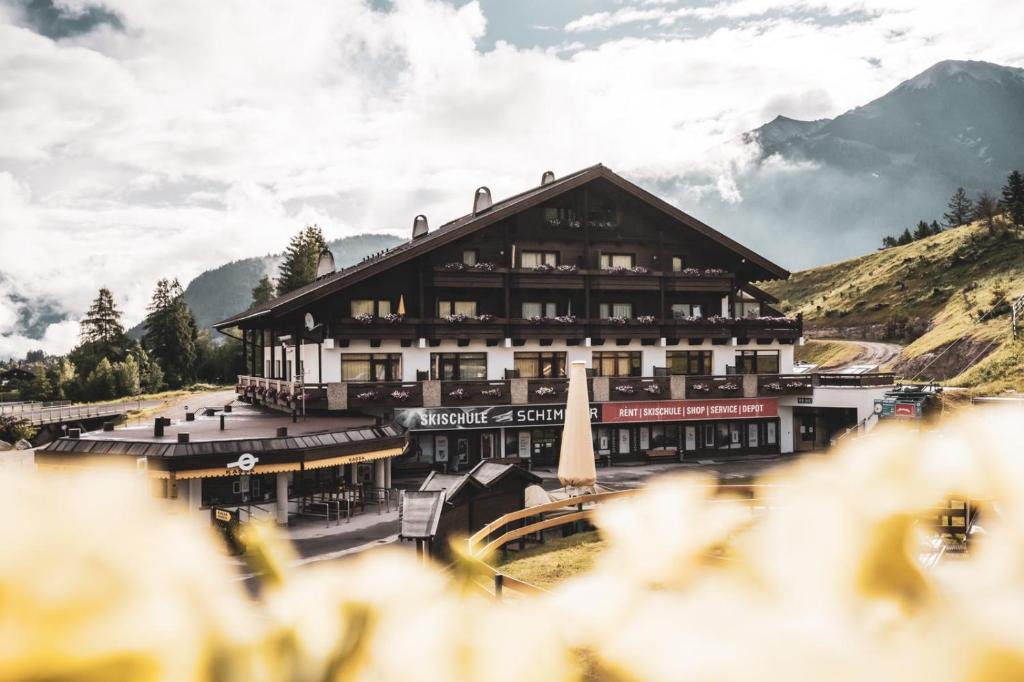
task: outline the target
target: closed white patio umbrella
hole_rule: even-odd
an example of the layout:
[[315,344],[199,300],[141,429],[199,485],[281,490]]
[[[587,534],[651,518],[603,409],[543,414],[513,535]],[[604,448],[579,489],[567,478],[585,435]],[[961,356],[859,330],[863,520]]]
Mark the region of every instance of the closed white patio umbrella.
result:
[[596,483],[596,470],[591,429],[590,408],[588,396],[585,361],[573,361],[570,366],[567,404],[561,444],[558,477],[564,487],[590,487]]

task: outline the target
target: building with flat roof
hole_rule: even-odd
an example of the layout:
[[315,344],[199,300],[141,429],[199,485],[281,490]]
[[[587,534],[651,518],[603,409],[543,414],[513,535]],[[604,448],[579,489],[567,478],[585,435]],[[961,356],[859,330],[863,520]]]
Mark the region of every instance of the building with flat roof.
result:
[[802,319],[785,316],[757,282],[789,277],[786,270],[599,164],[557,179],[545,172],[539,186],[495,203],[486,187],[475,190],[471,212],[432,231],[423,215],[414,218],[411,240],[336,273],[327,257],[313,283],[217,323],[218,330],[242,337],[247,373],[238,378],[237,393],[243,400],[291,411],[370,415],[410,430],[413,447],[399,465],[465,472],[488,458],[553,465],[557,459],[570,361],[588,363],[595,453],[610,462],[667,457],[694,458],[775,454],[820,447],[834,434],[871,419],[873,401],[893,382],[890,374],[835,375],[793,373],[793,347],[802,341]]

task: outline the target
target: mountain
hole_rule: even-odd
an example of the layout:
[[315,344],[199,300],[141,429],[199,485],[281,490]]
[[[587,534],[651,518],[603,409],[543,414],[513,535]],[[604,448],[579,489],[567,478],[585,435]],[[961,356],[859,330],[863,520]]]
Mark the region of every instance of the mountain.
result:
[[[184,291],[185,299],[195,315],[197,324],[202,329],[245,309],[251,304],[252,290],[265,273],[275,277],[282,258],[279,254],[234,261],[204,272],[189,282]],[[402,241],[399,237],[385,234],[361,234],[328,242],[328,246],[335,258],[336,266],[340,269],[357,263],[368,255],[394,246]],[[144,331],[141,323],[128,332],[138,339]]]
[[1003,227],[995,235],[979,223],[943,232],[904,246],[886,249],[872,254],[794,273],[789,280],[763,283],[763,287],[780,299],[780,306],[789,314],[803,313],[807,337],[879,340],[908,343],[892,368],[907,378],[948,380],[952,384],[989,392],[1007,389],[1024,390],[1024,347],[1012,338],[1010,304],[1024,295],[1024,235]]
[[862,253],[878,245],[884,235],[915,225],[920,220],[941,219],[949,197],[961,185],[972,195],[984,190],[997,193],[1011,170],[1024,168],[1024,69],[974,61],[942,61],[875,100],[832,119],[802,121],[781,116],[743,136],[743,141],[754,146],[755,163],[735,179],[742,201],[730,203],[709,198],[700,206],[704,218],[792,270]]

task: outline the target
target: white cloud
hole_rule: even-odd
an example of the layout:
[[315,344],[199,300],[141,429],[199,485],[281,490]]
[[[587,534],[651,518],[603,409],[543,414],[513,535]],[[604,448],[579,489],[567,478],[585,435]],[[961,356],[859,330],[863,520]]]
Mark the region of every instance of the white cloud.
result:
[[[140,319],[156,278],[164,276],[191,277],[226,260],[278,250],[305,221],[316,221],[333,237],[365,231],[408,233],[413,215],[426,211],[435,225],[468,211],[473,188],[487,183],[499,198],[536,183],[545,168],[562,173],[600,161],[642,182],[689,178],[677,198],[688,199],[712,192],[740,202],[733,176],[747,163],[749,151],[730,143],[741,133],[763,123],[772,108],[794,117],[831,115],[865,102],[940,59],[971,57],[1018,64],[1024,57],[1015,46],[1024,22],[1010,0],[978,0],[967,14],[956,3],[897,0],[803,0],[802,8],[834,14],[864,10],[860,19],[821,25],[800,15],[772,15],[782,0],[743,0],[710,5],[692,19],[737,17],[695,36],[637,36],[595,44],[571,43],[548,50],[524,50],[502,42],[485,54],[477,48],[487,21],[476,1],[458,8],[439,0],[397,0],[391,13],[377,13],[359,0],[311,0],[297,4],[193,0],[107,0],[125,25],[55,42],[0,18],[0,187],[0,272],[13,289],[0,297],[0,335],[13,324],[11,294],[55,302],[77,318],[101,284],[111,287],[132,323]],[[662,25],[682,7],[626,5],[601,21],[643,16]],[[55,330],[51,342],[74,339]]]

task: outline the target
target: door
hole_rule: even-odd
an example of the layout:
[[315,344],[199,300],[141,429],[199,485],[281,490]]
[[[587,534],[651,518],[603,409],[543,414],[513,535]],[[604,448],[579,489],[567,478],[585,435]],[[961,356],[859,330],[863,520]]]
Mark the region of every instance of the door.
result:
[[618,443],[618,454],[631,454],[630,437],[630,430],[626,428],[620,428],[617,435]]
[[470,443],[468,437],[457,437],[456,442],[457,466],[459,470],[468,468],[470,457]]
[[481,442],[480,453],[481,459],[488,459],[495,456],[495,437],[493,433],[487,432],[481,434]]

